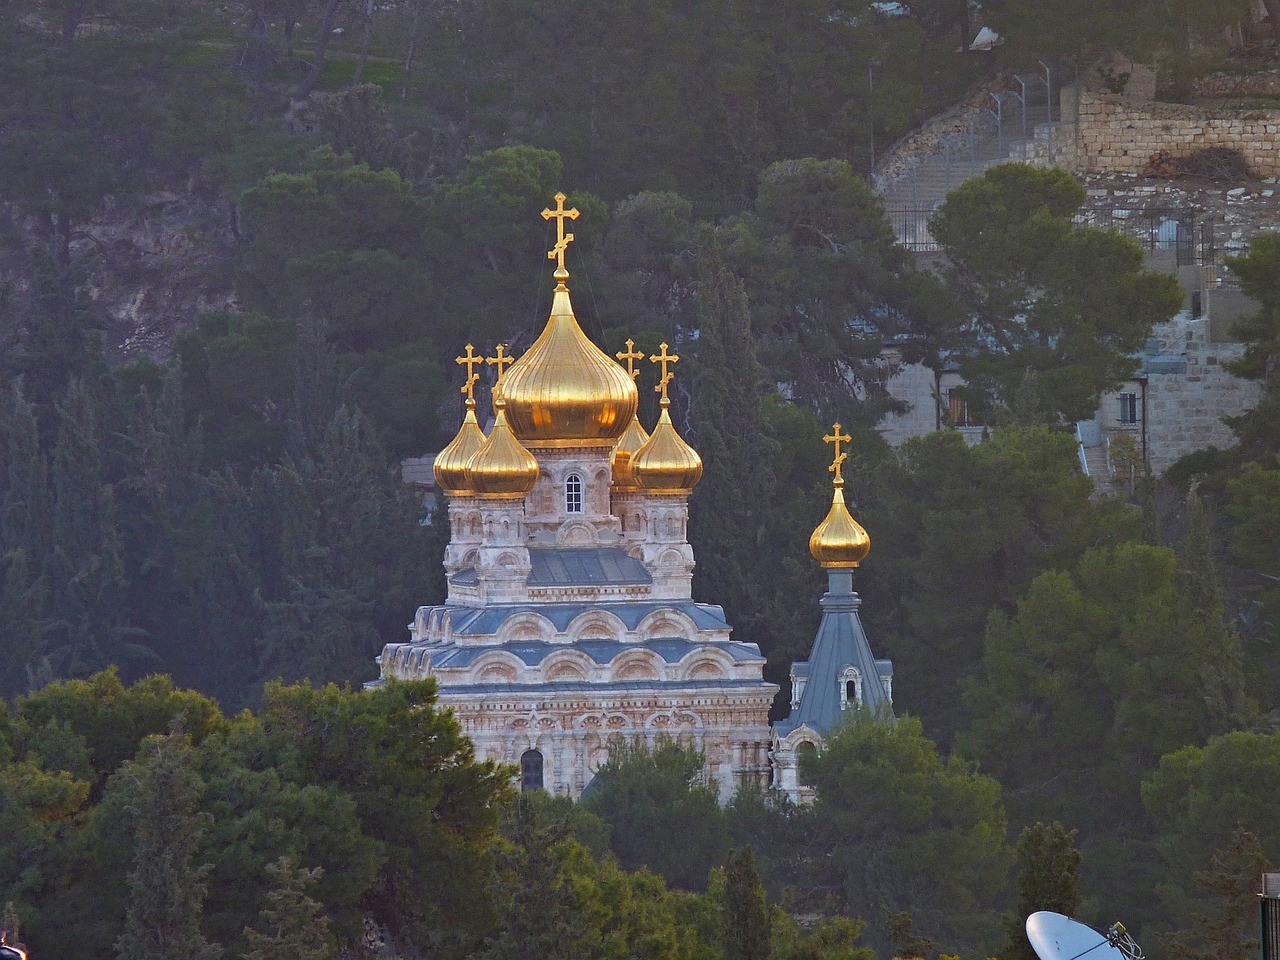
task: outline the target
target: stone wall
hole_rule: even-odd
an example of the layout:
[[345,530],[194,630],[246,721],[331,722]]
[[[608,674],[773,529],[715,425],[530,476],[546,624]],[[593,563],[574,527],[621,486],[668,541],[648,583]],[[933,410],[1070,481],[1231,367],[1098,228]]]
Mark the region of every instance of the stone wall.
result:
[[[1204,148],[1223,147],[1240,151],[1257,177],[1280,177],[1280,110],[1224,110],[1165,103],[1139,104],[1118,95],[1081,90],[1078,96],[1075,127],[1058,128],[1055,155],[1057,162],[1083,173],[1139,173],[1157,151],[1166,151],[1174,157],[1185,156]],[[1073,134],[1073,150],[1065,143]]]
[[[1192,318],[1184,314],[1156,328],[1155,347],[1158,352],[1145,360],[1143,380],[1132,380],[1118,391],[1103,396],[1097,420],[1104,433],[1130,432],[1141,450],[1144,433],[1148,460],[1154,473],[1159,476],[1182,457],[1210,446],[1229,449],[1238,441],[1225,420],[1255,407],[1261,397],[1261,384],[1234,377],[1222,365],[1241,356],[1244,349],[1240,344],[1210,341],[1211,327],[1206,317]],[[1122,424],[1119,393],[1133,393],[1139,398],[1138,423]]]

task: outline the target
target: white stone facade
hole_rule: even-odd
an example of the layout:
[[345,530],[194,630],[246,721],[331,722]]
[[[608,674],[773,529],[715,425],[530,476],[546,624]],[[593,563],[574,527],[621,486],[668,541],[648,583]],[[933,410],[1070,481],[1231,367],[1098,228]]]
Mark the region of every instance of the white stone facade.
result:
[[481,757],[523,769],[522,783],[578,798],[606,758],[613,738],[652,744],[664,736],[695,745],[706,754],[707,774],[726,800],[743,785],[766,786],[770,781],[768,712],[778,688],[761,677],[765,659],[755,644],[733,641],[721,607],[692,601],[693,550],[687,540],[687,495],[615,489],[612,485],[611,447],[557,447],[535,450],[540,476],[526,498],[452,495],[449,502],[452,537],[444,557],[449,593],[446,604],[418,608],[406,642],[386,644],[380,659],[381,680],[435,677],[441,703],[453,711]]

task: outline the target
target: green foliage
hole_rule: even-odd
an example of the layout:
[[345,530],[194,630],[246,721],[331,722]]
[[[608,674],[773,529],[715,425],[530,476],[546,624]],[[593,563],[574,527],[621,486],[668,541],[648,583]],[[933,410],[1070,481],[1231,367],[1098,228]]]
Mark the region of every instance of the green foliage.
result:
[[[719,792],[715,784],[707,782],[704,757],[698,749],[663,738],[651,750],[643,741],[610,743],[608,761],[598,770],[581,805],[610,825],[610,848],[625,869],[647,868],[663,876],[673,886],[688,890],[704,889],[710,868],[721,864],[728,845],[725,820],[719,806]],[[678,846],[668,842],[673,835],[682,838]]]
[[1196,927],[1169,939],[1166,949],[1171,956],[1186,960],[1245,960],[1257,956],[1259,948],[1256,894],[1259,877],[1268,869],[1269,863],[1258,834],[1238,827],[1232,834],[1230,846],[1214,854],[1211,869],[1194,874],[1193,879],[1209,902],[1209,910],[1196,916]]
[[1256,833],[1263,841],[1263,850],[1270,863],[1280,860],[1275,808],[1268,799],[1280,783],[1280,735],[1238,731],[1209,739],[1204,746],[1188,745],[1166,755],[1142,783],[1142,800],[1147,813],[1160,830],[1158,848],[1170,873],[1159,891],[1171,901],[1170,906],[1183,907],[1193,873],[1208,866],[1217,851],[1227,849],[1237,828]]
[[251,949],[244,956],[245,960],[329,960],[335,953],[328,936],[328,918],[321,914],[322,905],[308,896],[306,890],[323,873],[320,868],[298,868],[286,855],[267,868],[276,887],[267,895],[267,904],[260,913],[259,928],[245,931]]
[[192,761],[192,749],[185,736],[177,732],[144,741],[139,758],[125,762],[109,783],[108,790],[119,794],[119,801],[133,824],[133,868],[128,875],[129,899],[124,930],[115,943],[118,957],[151,960],[218,960],[222,949],[208,942],[200,931],[207,867],[193,862],[205,825],[198,811],[202,783]]
[[1024,923],[1029,915],[1038,911],[1051,911],[1073,917],[1079,913],[1080,900],[1078,877],[1082,856],[1075,844],[1077,830],[1069,831],[1058,821],[1048,823],[1038,822],[1022,830],[1017,847],[1017,882],[1018,898],[1013,913],[1005,923],[1008,943],[1001,955],[1004,960],[1037,960],[1026,936]]
[[1173,276],[1146,271],[1140,246],[1116,233],[1072,225],[1071,219],[1084,199],[1083,189],[1063,169],[1038,169],[1025,164],[1000,164],[954,190],[931,219],[931,229],[951,261],[945,275],[967,324],[953,351],[973,399],[985,412],[1014,408],[1014,397],[1030,370],[1037,377],[1037,394],[1029,404],[1040,423],[1063,424],[1093,416],[1102,391],[1117,387],[1136,367],[1132,356],[1148,336],[1152,324],[1169,319],[1179,308],[1181,295]]
[[1280,433],[1277,429],[1275,412],[1280,405],[1280,369],[1275,361],[1280,352],[1280,273],[1280,238],[1263,234],[1258,237],[1246,256],[1229,258],[1228,266],[1240,278],[1242,289],[1260,304],[1259,312],[1238,322],[1232,333],[1247,345],[1243,357],[1228,368],[1236,375],[1262,381],[1264,388],[1264,398],[1254,409],[1230,421],[1245,450],[1256,457],[1280,454]]
[[905,253],[897,245],[878,198],[846,161],[807,159],[774,162],[760,174],[755,210],[726,223],[721,240],[727,260],[743,279],[762,356],[767,357],[770,381],[787,383],[794,399],[821,416],[839,416],[871,426],[889,405],[884,390],[884,368],[878,361],[884,336],[892,332],[890,302],[897,296],[898,275],[905,271]]
[[1244,569],[1252,572],[1260,584],[1265,614],[1268,618],[1280,618],[1280,587],[1274,583],[1275,572],[1280,568],[1280,470],[1264,468],[1256,463],[1251,463],[1227,485],[1229,497],[1225,512],[1236,522],[1230,534],[1229,547],[1232,556]]
[[908,716],[890,724],[858,712],[834,732],[812,762],[811,777],[818,794],[810,815],[808,853],[800,873],[810,886],[836,898],[841,913],[867,919],[873,946],[888,946],[888,933],[881,924],[885,913],[908,910],[927,936],[966,951],[989,948],[999,923],[993,908],[999,903],[1010,861],[1000,784],[959,759],[940,757],[933,742],[925,738],[919,721]]
[[[983,656],[983,632],[991,609],[1010,609],[1041,570],[1070,562],[1094,544],[1122,542],[1139,536],[1139,513],[1117,502],[1091,503],[1091,482],[1078,471],[1074,441],[1068,434],[1012,427],[997,429],[988,440],[970,448],[956,432],[940,432],[905,443],[896,456],[873,460],[857,444],[847,473],[863,507],[861,521],[873,534],[873,552],[859,580],[867,601],[863,609],[872,636],[879,637],[896,668],[913,680],[897,689],[899,706],[920,714],[933,734],[945,743],[968,720],[961,695],[965,679],[976,671]],[[946,670],[936,669],[940,657],[946,661]]]
[[724,866],[725,884],[723,899],[723,939],[725,960],[769,960],[771,953],[771,918],[762,881],[756,868],[752,848],[748,847],[730,852]]

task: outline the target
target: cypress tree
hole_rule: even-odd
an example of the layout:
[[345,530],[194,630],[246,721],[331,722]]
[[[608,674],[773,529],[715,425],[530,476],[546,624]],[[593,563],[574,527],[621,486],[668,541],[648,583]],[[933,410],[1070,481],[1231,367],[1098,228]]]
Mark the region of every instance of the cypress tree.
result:
[[126,762],[113,779],[124,795],[124,807],[133,822],[134,866],[127,878],[129,900],[124,931],[116,941],[116,951],[121,960],[219,960],[221,948],[206,941],[201,932],[207,866],[197,866],[192,862],[205,829],[205,819],[197,811],[204,785],[196,770],[188,737],[176,731],[167,736],[152,737],[145,741],[136,760]]
[[1006,921],[1008,944],[1000,956],[1005,960],[1038,960],[1025,934],[1025,920],[1031,913],[1047,910],[1067,915],[1074,915],[1079,907],[1078,874],[1082,856],[1075,844],[1077,830],[1068,831],[1058,820],[1048,823],[1038,822],[1024,829],[1020,837],[1017,850],[1018,878],[1018,900],[1013,916]]
[[725,888],[723,908],[723,940],[724,960],[768,960],[771,949],[771,920],[763,884],[755,863],[752,848],[748,846],[730,853],[725,866]]
[[258,929],[246,928],[245,935],[250,948],[244,955],[244,960],[328,960],[335,952],[329,937],[329,919],[321,913],[322,905],[307,894],[307,888],[322,876],[322,868],[297,868],[290,857],[284,856],[266,867],[274,888],[268,893],[266,906],[260,911]]

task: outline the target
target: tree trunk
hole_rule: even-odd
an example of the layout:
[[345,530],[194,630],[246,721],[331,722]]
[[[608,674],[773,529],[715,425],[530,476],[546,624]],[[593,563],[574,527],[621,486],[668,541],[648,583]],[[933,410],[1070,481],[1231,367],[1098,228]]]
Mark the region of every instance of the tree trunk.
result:
[[313,61],[306,76],[295,89],[292,95],[293,101],[302,100],[309,96],[319,80],[324,68],[325,58],[333,27],[333,23],[341,0],[328,0],[321,21],[319,34],[313,56]]
[[363,82],[363,75],[369,52],[371,42],[372,20],[374,0],[365,0],[363,15],[361,46],[357,65],[351,83],[353,87]]
[[[408,100],[408,83],[413,75],[413,54],[417,49],[417,24],[422,13],[422,0],[413,0],[413,21],[408,31],[408,50],[404,51],[404,78],[401,82],[401,101]],[[1279,4],[1280,0],[1276,0]]]

